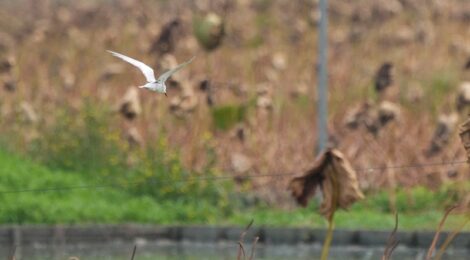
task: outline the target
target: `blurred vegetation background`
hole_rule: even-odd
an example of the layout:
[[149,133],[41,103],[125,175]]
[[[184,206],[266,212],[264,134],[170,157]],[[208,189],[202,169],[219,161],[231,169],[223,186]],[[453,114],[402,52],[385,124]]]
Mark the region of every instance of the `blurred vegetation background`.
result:
[[[0,223],[150,222],[155,223],[245,223],[256,216],[256,222],[275,225],[324,225],[314,212],[317,203],[299,211],[285,187],[292,176],[248,178],[244,176],[302,173],[313,165],[316,136],[316,77],[318,4],[316,0],[281,1],[277,0],[128,0],[74,1],[52,0],[2,0],[0,4],[0,204]],[[394,210],[409,216],[402,224],[410,228],[434,228],[444,208],[457,203],[470,204],[469,174],[465,153],[457,134],[458,124],[466,118],[470,101],[470,2],[465,0],[434,1],[416,0],[365,0],[348,2],[331,0],[329,10],[329,114],[330,143],[344,153],[358,171],[359,183],[367,198],[342,215],[338,215],[337,227],[392,228]],[[170,79],[168,97],[136,89],[144,80],[139,70],[110,56],[107,48],[143,61],[155,68],[157,74],[195,55],[195,61]],[[439,164],[415,167],[419,165],[454,161],[459,163]],[[71,188],[54,191],[58,186]]]

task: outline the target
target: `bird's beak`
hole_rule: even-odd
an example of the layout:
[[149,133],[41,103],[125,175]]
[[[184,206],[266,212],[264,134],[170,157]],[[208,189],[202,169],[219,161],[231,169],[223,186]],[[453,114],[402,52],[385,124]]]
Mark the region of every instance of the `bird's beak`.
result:
[[166,97],[168,97],[167,93],[166,92],[164,93]]

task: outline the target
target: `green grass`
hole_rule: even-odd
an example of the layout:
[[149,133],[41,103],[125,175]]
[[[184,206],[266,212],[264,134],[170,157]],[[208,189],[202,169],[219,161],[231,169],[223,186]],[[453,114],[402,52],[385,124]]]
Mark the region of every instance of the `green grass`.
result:
[[[180,199],[169,201],[158,201],[147,195],[137,195],[129,190],[118,186],[110,187],[110,183],[100,183],[91,181],[85,174],[81,174],[56,170],[52,170],[25,159],[0,151],[0,223],[106,223],[139,222],[165,224],[198,221],[215,218],[220,213],[207,202],[196,203]],[[30,190],[44,190],[57,188],[63,189],[55,191],[27,191]],[[100,188],[79,188],[92,186]],[[24,192],[7,192],[20,190]]]
[[[199,199],[197,195],[187,199],[179,197],[175,199],[157,199],[151,196],[137,194],[129,189],[116,186],[91,189],[80,188],[55,191],[32,191],[17,193],[4,193],[8,191],[91,186],[101,186],[83,174],[50,169],[27,159],[0,150],[0,223],[63,223],[121,223],[132,222],[162,224],[206,224],[229,225],[246,225],[251,219],[255,220],[256,225],[326,227],[326,222],[317,212],[317,204],[313,203],[307,208],[300,208],[293,210],[283,210],[264,205],[246,208],[241,207],[236,201],[227,201],[225,206],[216,205],[204,196]],[[355,229],[360,228],[392,230],[394,222],[393,214],[383,205],[388,205],[385,192],[355,204],[349,212],[339,210],[335,219],[337,228]],[[417,189],[410,193],[423,206],[404,210],[399,217],[399,229],[434,230],[444,213],[437,207],[447,201],[445,190],[435,193],[421,189]],[[451,229],[464,221],[464,215],[453,215],[448,219],[446,228]],[[402,193],[397,193],[397,208],[406,207],[407,200],[401,199]]]
[[[308,209],[297,209],[292,211],[288,211],[276,209],[257,209],[240,212],[231,217],[229,224],[236,224],[240,225],[248,223],[253,219],[257,225],[276,226],[310,227],[313,228],[326,228],[327,224],[326,220],[314,210],[310,208]],[[335,215],[335,228],[348,229],[392,230],[394,226],[394,215],[390,213],[385,213],[373,208],[371,209],[353,209],[349,211],[340,210]],[[399,213],[399,230],[435,230],[445,212],[435,209],[431,209],[426,211],[417,213]],[[453,230],[464,222],[466,217],[463,215],[456,215],[449,216],[443,229],[448,230]],[[468,224],[463,230],[470,230],[470,226]]]

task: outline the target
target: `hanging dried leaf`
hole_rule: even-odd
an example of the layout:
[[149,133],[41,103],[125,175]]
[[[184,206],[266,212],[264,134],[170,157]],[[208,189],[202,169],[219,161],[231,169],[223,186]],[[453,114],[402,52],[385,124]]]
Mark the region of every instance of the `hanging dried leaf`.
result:
[[209,79],[202,79],[204,80],[200,81],[199,85],[199,89],[204,92],[206,92],[210,91],[211,85],[211,83]]
[[428,149],[426,150],[425,155],[429,157],[433,156],[439,153],[448,143],[454,130],[458,120],[458,114],[454,113],[447,115],[448,114],[443,114],[439,116],[437,125],[432,139]]
[[461,140],[462,143],[466,151],[468,160],[470,163],[470,116],[464,123],[460,125],[459,133]]
[[10,92],[14,92],[16,90],[17,86],[16,80],[15,80],[13,76],[9,75],[7,75],[0,81],[3,81],[3,87],[6,91]]
[[181,24],[181,20],[178,18],[172,20],[163,26],[161,32],[152,44],[149,51],[150,53],[165,54],[173,51],[176,45],[176,37],[177,31]]
[[375,76],[375,88],[377,92],[381,92],[391,85],[393,82],[392,71],[393,67],[392,63],[388,62],[386,62],[381,65]]
[[459,111],[461,111],[470,104],[470,82],[466,81],[468,82],[463,82],[459,85],[456,103],[457,109]]
[[175,115],[179,117],[184,117],[195,111],[199,104],[199,99],[195,92],[189,84],[185,83],[181,85],[182,92],[176,95],[171,99],[169,108],[171,112]]
[[132,87],[128,89],[119,106],[119,110],[122,115],[126,118],[130,120],[134,119],[136,116],[140,114],[142,109],[141,106],[139,98],[137,89],[133,87]]
[[302,176],[292,179],[288,188],[299,204],[306,208],[308,202],[315,193],[319,186],[323,195],[323,200],[319,212],[329,220],[337,208],[347,209],[351,204],[360,199],[365,198],[360,190],[355,170],[351,166],[340,151],[335,149],[331,149],[321,154],[315,162],[314,166]]
[[377,105],[374,105],[368,102],[365,103],[351,110],[346,114],[345,123],[346,126],[351,129],[356,129],[362,125],[369,132],[374,135],[378,135],[379,131],[391,122],[397,120],[400,116],[400,106],[388,101],[384,101]]
[[272,99],[268,96],[263,96],[265,95],[257,97],[256,102],[256,104],[257,108],[265,110],[271,110],[273,107],[273,103]]
[[400,109],[399,105],[393,103],[388,101],[384,101],[379,104],[378,111],[378,120],[381,127],[384,127],[388,123],[398,118],[400,114]]
[[16,65],[16,59],[13,57],[15,56],[9,56],[5,58],[0,60],[0,73],[3,73],[10,72],[12,68]]
[[347,111],[346,116],[344,121],[346,126],[351,129],[357,129],[364,121],[367,116],[368,112],[371,108],[372,104],[368,102],[366,102],[352,109]]
[[239,140],[239,141],[243,143],[245,140],[247,135],[247,131],[246,127],[242,124],[239,124],[235,129],[233,133],[233,137],[234,137]]

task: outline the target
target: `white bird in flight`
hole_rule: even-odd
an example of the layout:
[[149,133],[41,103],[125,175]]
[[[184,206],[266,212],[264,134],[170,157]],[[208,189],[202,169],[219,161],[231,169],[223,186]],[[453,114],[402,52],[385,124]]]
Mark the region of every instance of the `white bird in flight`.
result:
[[145,77],[148,82],[144,85],[138,87],[143,88],[156,92],[163,93],[167,96],[166,92],[166,88],[165,81],[172,75],[187,65],[192,62],[195,57],[193,57],[188,61],[179,65],[174,68],[169,70],[164,73],[157,79],[155,79],[154,70],[150,67],[142,62],[139,61],[119,53],[107,50],[109,52],[114,56],[119,58],[133,65],[141,70]]

